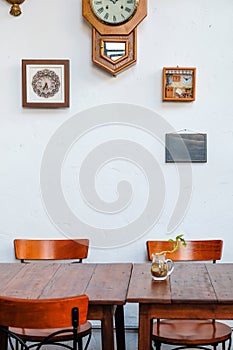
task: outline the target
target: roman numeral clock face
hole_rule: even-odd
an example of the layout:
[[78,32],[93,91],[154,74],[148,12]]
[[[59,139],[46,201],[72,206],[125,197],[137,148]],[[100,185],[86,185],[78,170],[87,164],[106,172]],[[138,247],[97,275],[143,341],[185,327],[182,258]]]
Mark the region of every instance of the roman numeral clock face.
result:
[[91,0],[91,7],[93,12],[97,18],[104,22],[108,24],[115,25],[121,24],[125,22],[135,13],[137,6],[137,4],[138,0]]

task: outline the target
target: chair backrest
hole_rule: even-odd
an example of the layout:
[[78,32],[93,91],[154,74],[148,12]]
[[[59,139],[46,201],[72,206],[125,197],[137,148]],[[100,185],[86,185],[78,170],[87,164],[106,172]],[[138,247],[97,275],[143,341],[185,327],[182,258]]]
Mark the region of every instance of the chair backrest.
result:
[[43,240],[21,239],[15,239],[14,241],[15,257],[23,262],[26,260],[67,260],[65,259],[73,260],[77,259],[79,263],[82,262],[82,259],[87,258],[89,246],[89,239],[76,239],[54,240]]
[[[211,261],[215,262],[221,259],[222,254],[223,240],[187,240],[187,245],[185,248],[179,241],[180,248],[172,254],[167,253],[165,257],[170,258],[175,261]],[[170,250],[173,248],[172,242],[164,241],[159,241],[152,240],[154,241],[146,241],[147,246],[148,260],[152,261],[152,254],[163,251]]]
[[0,325],[7,327],[22,328],[37,329],[72,328],[72,312],[73,308],[78,308],[78,325],[86,324],[87,320],[88,304],[89,300],[87,294],[73,297],[52,299],[20,299],[0,296]]

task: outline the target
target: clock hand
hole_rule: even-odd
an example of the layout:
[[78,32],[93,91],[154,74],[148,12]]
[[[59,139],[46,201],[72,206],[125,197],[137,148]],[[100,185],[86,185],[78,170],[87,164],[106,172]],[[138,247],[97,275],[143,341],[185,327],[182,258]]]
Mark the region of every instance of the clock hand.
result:
[[47,82],[46,82],[43,88],[43,90],[48,89],[48,85]]

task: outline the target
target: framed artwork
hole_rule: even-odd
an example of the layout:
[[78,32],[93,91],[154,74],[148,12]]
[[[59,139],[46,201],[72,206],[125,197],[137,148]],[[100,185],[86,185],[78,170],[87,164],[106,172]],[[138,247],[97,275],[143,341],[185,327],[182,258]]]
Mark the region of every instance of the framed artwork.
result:
[[163,101],[172,101],[187,102],[195,100],[196,90],[196,68],[163,67],[163,88],[162,95]]
[[56,108],[69,107],[69,60],[23,60],[22,61],[22,107],[49,108]]
[[187,162],[202,163],[207,162],[207,134],[197,133],[170,133],[165,135],[165,153],[166,163],[183,162]]

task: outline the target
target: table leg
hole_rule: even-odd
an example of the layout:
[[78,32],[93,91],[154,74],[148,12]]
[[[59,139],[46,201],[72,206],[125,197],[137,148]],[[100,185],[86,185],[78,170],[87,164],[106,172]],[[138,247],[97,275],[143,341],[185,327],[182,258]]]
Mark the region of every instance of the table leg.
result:
[[115,314],[116,336],[116,342],[118,350],[125,350],[126,348],[125,344],[124,321],[124,305],[113,306],[115,305],[107,305],[89,304],[88,319],[91,320],[101,320],[101,334],[102,350],[114,350],[114,335],[113,318]]
[[138,350],[151,350],[152,339],[151,338],[152,324],[153,320],[151,319],[149,309],[146,304],[139,304],[139,327],[138,346]]
[[116,337],[117,349],[120,350],[124,350],[126,349],[125,340],[125,335],[124,316],[124,306],[122,305],[118,305],[116,308],[115,315],[115,319]]
[[102,346],[102,350],[114,350],[114,334],[113,325],[114,307],[111,305],[107,305],[103,306],[103,316],[101,320],[101,328]]

